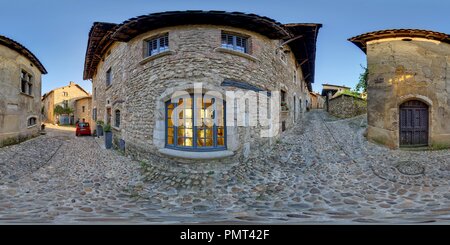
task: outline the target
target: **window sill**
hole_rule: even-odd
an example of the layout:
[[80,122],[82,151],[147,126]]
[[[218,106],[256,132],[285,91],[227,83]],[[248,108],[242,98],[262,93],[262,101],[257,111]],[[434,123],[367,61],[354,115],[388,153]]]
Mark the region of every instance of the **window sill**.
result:
[[120,128],[115,126],[111,126],[114,130],[118,131],[122,131],[121,130]]
[[180,158],[198,160],[204,160],[219,159],[233,156],[235,154],[231,151],[226,150],[220,151],[202,152],[198,152],[184,151],[165,148],[161,149],[159,149],[159,152],[165,155],[173,157]]
[[255,62],[259,61],[259,59],[249,54],[225,48],[219,47],[218,47],[214,49],[214,52],[217,52],[226,53],[242,57],[252,61]]
[[112,84],[108,85],[107,85],[105,89],[105,91],[109,90],[112,86]]
[[33,128],[37,126],[37,124],[34,125],[28,126],[27,125],[27,129],[29,129]]
[[21,92],[20,93],[20,94],[30,98],[34,98],[34,96]]
[[141,61],[138,63],[141,65],[147,64],[146,63],[151,61],[168,55],[172,55],[176,53],[175,52],[170,50],[167,50],[169,51],[165,51],[151,56],[149,56],[145,58]]

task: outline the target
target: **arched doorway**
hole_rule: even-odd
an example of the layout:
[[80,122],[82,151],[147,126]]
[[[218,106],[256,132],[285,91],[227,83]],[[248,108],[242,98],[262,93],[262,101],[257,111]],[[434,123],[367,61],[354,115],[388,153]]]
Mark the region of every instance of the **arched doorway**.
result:
[[420,101],[416,100],[410,100],[400,105],[399,112],[400,110],[399,116],[400,146],[408,147],[423,146],[428,146],[429,122],[429,110],[428,105]]

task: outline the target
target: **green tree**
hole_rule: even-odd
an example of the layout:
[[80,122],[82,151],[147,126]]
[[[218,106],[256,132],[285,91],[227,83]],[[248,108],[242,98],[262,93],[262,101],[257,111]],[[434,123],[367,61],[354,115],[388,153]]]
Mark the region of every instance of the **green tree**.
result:
[[60,105],[56,105],[58,106],[55,106],[54,110],[54,114],[58,115],[62,115],[66,114],[69,115],[73,113],[74,111],[73,109],[69,107],[65,108]]
[[368,68],[361,65],[361,66],[363,69],[364,70],[363,73],[360,74],[358,83],[357,84],[355,88],[356,91],[360,91],[362,88],[362,92],[366,92],[367,90],[368,72]]

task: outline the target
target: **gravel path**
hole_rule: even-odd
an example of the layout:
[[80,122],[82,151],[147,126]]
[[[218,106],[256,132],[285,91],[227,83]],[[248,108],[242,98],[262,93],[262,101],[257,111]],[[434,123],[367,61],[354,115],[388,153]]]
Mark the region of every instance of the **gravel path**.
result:
[[123,156],[119,152],[102,149],[92,137],[74,137],[71,131],[62,132],[48,128],[48,134],[21,144],[0,149],[0,222],[29,223],[248,223],[395,223],[448,223],[450,219],[450,150],[434,151],[414,151],[392,150],[367,142],[363,136],[366,122],[364,116],[347,120],[335,120],[322,111],[311,111],[299,122],[299,126],[284,132],[282,138],[272,148],[262,149],[246,161],[220,165],[187,166],[156,158],[146,163],[140,163]]

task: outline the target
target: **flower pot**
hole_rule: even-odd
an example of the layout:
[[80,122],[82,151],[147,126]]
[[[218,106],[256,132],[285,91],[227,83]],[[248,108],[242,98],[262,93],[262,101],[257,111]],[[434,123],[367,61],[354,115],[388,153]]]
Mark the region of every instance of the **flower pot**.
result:
[[105,148],[107,149],[111,149],[112,147],[112,132],[105,132]]
[[97,136],[103,136],[103,127],[101,125],[97,125],[96,128],[97,128],[96,133],[97,131]]

